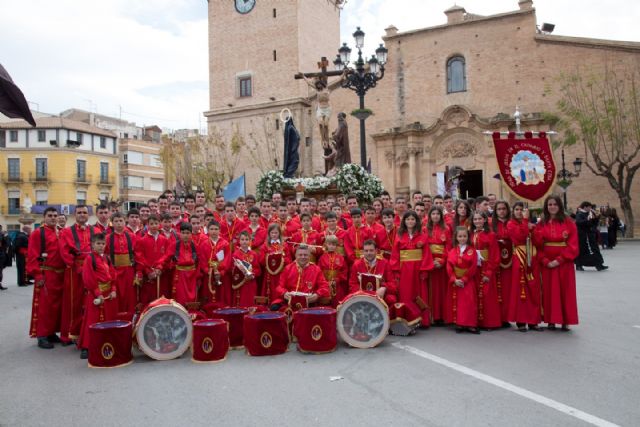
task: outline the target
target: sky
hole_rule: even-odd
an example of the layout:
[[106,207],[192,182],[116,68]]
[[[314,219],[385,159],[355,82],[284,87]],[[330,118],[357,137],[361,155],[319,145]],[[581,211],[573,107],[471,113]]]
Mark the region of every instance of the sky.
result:
[[[166,129],[206,128],[206,121],[202,114],[208,107],[207,0],[0,0],[0,61],[24,92],[33,110],[56,114],[70,108],[78,108],[128,120],[140,126],[157,124]],[[640,1],[631,0],[534,0],[538,23],[547,22],[557,25],[553,34],[619,40],[640,41],[640,26],[635,22],[640,15]],[[442,12],[455,4],[453,0],[348,0],[341,14],[341,40],[354,47],[352,34],[359,25],[366,34],[364,53],[370,56],[381,41],[385,28],[392,24],[402,31],[444,24],[447,18]],[[470,13],[486,15],[518,10],[517,0],[455,0]]]

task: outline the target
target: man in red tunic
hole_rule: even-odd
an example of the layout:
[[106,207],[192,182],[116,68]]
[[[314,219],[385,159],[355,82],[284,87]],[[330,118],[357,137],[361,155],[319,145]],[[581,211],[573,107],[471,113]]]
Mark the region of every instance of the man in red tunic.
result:
[[163,261],[167,253],[169,241],[163,234],[159,232],[160,222],[158,217],[152,214],[149,218],[148,223],[148,232],[141,238],[137,240],[135,247],[136,270],[138,274],[142,276],[142,284],[140,288],[140,294],[139,303],[144,307],[152,301],[163,296],[168,297],[170,294],[170,289],[167,285],[163,287],[161,279],[163,275]]
[[377,259],[377,253],[376,244],[374,240],[366,240],[363,245],[363,257],[355,261],[351,269],[349,281],[349,293],[361,291],[376,295],[384,300],[390,307],[397,302],[396,291],[396,284],[390,268],[386,259]]
[[361,257],[364,241],[368,240],[373,238],[372,230],[362,224],[362,211],[358,208],[353,208],[350,213],[354,225],[348,229],[345,236],[344,244],[347,261],[351,266],[355,261],[355,260]]
[[311,215],[308,213],[301,213],[300,218],[302,226],[292,237],[288,242],[292,245],[291,250],[294,251],[296,246],[302,243],[307,244],[310,250],[310,262],[316,263],[322,253],[321,242],[322,238],[311,226]]
[[65,274],[65,284],[63,290],[61,329],[61,340],[66,343],[79,337],[82,320],[82,312],[84,288],[82,284],[82,267],[87,256],[91,251],[91,238],[95,233],[92,226],[88,225],[88,209],[86,205],[77,205],[75,212],[76,223],[70,227],[64,228],[60,233],[60,254],[67,268]]
[[96,209],[96,215],[98,220],[94,226],[94,231],[106,234],[111,231],[112,227],[110,223],[110,210],[106,204],[100,204]]
[[379,251],[386,260],[390,259],[397,232],[397,227],[394,222],[394,212],[392,209],[384,208],[381,213],[383,225],[377,232],[374,237]]
[[108,235],[106,239],[106,247],[105,251],[114,269],[113,283],[117,290],[118,294],[118,312],[127,312],[132,316],[135,310],[138,299],[136,294],[140,290],[133,287],[141,285],[141,278],[136,278],[135,263],[135,254],[134,250],[137,240],[136,236],[126,227],[124,217],[122,214],[117,213],[112,216],[113,232]]
[[[248,307],[253,305],[258,291],[256,277],[260,275],[260,267],[258,254],[250,248],[251,238],[248,231],[246,230],[240,233],[238,238],[239,242],[238,247],[232,252],[231,278],[232,294],[230,305],[236,307]],[[243,268],[236,264],[242,262]]]
[[319,259],[318,265],[322,271],[329,284],[332,303],[334,307],[348,295],[348,285],[347,281],[348,267],[344,257],[337,252],[339,241],[338,237],[334,235],[328,235],[324,240],[325,251]]
[[220,237],[220,224],[214,220],[208,224],[208,239],[201,243],[198,249],[198,257],[199,269],[203,279],[203,285],[200,291],[200,300],[206,304],[209,303],[217,304],[221,307],[224,306],[225,296],[222,294],[230,288],[230,276],[227,274],[230,268],[231,258],[231,253],[229,243],[224,239]]
[[199,272],[197,266],[197,249],[192,240],[192,228],[190,223],[186,222],[180,225],[180,239],[170,244],[166,257],[171,260],[172,266],[175,270],[172,283],[172,297],[180,304],[185,306],[189,303],[197,301],[197,280],[199,276]]
[[239,234],[243,231],[247,230],[248,226],[245,222],[237,218],[234,204],[231,202],[226,202],[224,209],[224,219],[220,224],[220,232],[222,237],[229,242],[232,253],[236,246],[237,248]]
[[344,243],[346,231],[338,226],[337,217],[335,213],[330,211],[325,215],[326,227],[323,233],[322,238],[322,242],[325,242],[327,237],[331,236],[335,236],[338,240],[336,252],[344,258],[346,254],[344,248]]
[[51,350],[54,342],[61,342],[56,333],[60,328],[60,320],[65,266],[60,254],[60,249],[56,230],[58,213],[55,208],[49,207],[44,210],[44,225],[37,229],[30,235],[27,256],[27,274],[35,279],[33,298],[30,332],[30,336],[38,339],[38,347]]
[[324,300],[328,300],[330,296],[329,286],[320,268],[316,265],[309,262],[310,251],[307,245],[302,244],[296,247],[296,261],[285,268],[280,277],[280,283],[276,290],[276,295],[270,310],[278,311],[282,305],[292,297],[292,292],[297,292],[309,294],[306,301],[310,305],[317,303],[320,299]]

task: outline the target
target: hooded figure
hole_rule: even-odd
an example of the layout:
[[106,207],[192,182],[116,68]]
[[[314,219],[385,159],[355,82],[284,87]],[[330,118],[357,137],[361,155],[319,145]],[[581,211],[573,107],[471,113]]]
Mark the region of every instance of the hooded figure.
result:
[[290,117],[287,121],[284,128],[284,167],[283,174],[285,178],[293,178],[298,168],[299,162],[299,153],[298,153],[300,137],[298,132],[293,123],[293,117]]

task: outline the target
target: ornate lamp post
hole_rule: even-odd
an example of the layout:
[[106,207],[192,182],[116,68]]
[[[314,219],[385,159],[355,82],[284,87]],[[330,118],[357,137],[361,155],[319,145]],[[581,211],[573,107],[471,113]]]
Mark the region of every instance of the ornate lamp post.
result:
[[583,161],[582,158],[577,157],[573,162],[574,172],[568,171],[565,165],[565,157],[564,148],[562,148],[561,153],[562,169],[558,171],[557,176],[559,180],[558,185],[563,188],[563,201],[565,210],[568,210],[567,203],[567,189],[572,183],[572,178],[577,178],[580,174]]
[[366,62],[362,55],[362,48],[364,45],[364,38],[365,34],[358,26],[353,35],[358,53],[358,59],[354,62],[352,67],[349,66],[351,50],[345,42],[338,51],[339,53],[333,63],[336,70],[341,71],[348,69],[348,72],[341,84],[342,87],[355,91],[359,98],[359,108],[360,112],[357,116],[360,122],[360,146],[361,166],[367,168],[365,121],[371,113],[365,111],[364,97],[367,91],[376,86],[377,82],[384,77],[384,65],[386,64],[388,51],[382,44],[376,49],[375,54]]

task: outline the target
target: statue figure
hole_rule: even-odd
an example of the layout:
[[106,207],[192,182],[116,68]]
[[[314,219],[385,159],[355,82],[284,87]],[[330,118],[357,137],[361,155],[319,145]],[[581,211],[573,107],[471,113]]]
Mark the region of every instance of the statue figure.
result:
[[338,128],[332,133],[332,138],[335,143],[336,153],[335,166],[339,169],[345,164],[352,163],[351,159],[350,150],[348,128],[346,120],[346,114],[342,112],[338,114]]

